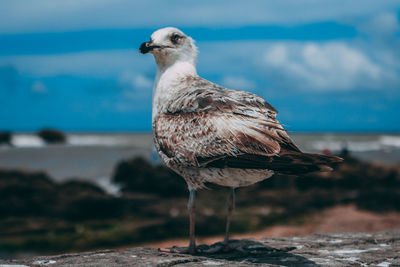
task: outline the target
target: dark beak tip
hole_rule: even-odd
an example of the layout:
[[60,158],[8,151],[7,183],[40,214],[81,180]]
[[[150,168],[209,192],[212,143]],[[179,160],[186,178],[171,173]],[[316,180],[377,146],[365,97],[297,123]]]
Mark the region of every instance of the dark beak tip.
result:
[[139,51],[140,53],[145,54],[149,52],[150,50],[148,46],[148,42],[143,42],[145,43],[142,43],[139,49]]

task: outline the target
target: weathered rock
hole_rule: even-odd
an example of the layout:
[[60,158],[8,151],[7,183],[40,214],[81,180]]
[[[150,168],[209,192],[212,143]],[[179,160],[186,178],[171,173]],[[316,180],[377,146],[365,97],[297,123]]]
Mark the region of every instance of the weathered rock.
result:
[[42,129],[36,134],[41,138],[47,143],[52,144],[61,143],[65,143],[66,141],[66,137],[64,133],[58,130],[50,129]]
[[21,218],[26,217],[33,216],[45,218],[61,218],[78,221],[86,219],[99,219],[120,217],[123,209],[119,208],[124,205],[123,200],[109,195],[101,188],[88,182],[82,181],[78,178],[61,183],[57,183],[49,176],[46,173],[15,170],[0,170],[0,219],[13,218],[17,217]]
[[11,145],[12,134],[10,132],[6,132],[7,131],[3,132],[0,132],[0,145],[2,144]]
[[171,254],[157,251],[156,249],[139,247],[121,250],[109,250],[52,256],[44,256],[19,260],[0,260],[0,265],[17,266],[146,266],[277,266],[394,266],[400,266],[400,231],[386,231],[374,233],[350,233],[323,235],[263,239],[259,241],[249,240],[233,240],[232,244],[238,247],[233,251],[208,255],[204,254],[194,255]]
[[123,193],[144,193],[157,194],[163,197],[168,197],[187,196],[187,186],[183,179],[173,171],[162,165],[154,165],[145,159],[140,157],[136,157],[129,160],[123,160],[116,165],[114,173],[113,182],[119,185]]

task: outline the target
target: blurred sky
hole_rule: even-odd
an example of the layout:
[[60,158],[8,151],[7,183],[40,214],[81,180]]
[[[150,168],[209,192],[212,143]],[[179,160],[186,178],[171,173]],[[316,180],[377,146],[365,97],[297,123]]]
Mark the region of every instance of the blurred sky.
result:
[[303,0],[239,1],[231,0],[209,1],[177,1],[87,0],[65,1],[43,0],[1,0],[0,5],[0,130],[33,131],[47,126],[71,131],[151,131],[151,105],[152,85],[156,67],[152,56],[138,54],[139,43],[148,40],[152,32],[160,27],[176,26],[195,39],[199,48],[198,72],[201,76],[232,89],[243,89],[259,94],[279,110],[278,119],[291,131],[400,131],[400,1],[354,0]]

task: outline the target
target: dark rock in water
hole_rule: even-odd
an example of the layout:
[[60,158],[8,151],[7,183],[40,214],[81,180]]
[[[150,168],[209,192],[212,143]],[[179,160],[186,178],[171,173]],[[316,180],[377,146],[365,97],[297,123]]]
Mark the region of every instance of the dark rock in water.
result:
[[178,254],[161,252],[150,248],[138,247],[120,250],[108,250],[50,256],[45,256],[12,260],[0,260],[0,264],[31,266],[155,266],[307,266],[311,267],[322,266],[400,266],[400,231],[387,231],[369,234],[363,233],[351,233],[275,238],[268,238],[257,241],[253,240],[232,240],[229,247],[236,247],[228,252],[218,252],[210,254],[202,253],[195,255]]
[[35,216],[64,218],[70,220],[80,220],[102,218],[114,218],[120,216],[123,212],[123,205],[122,200],[108,195],[99,187],[90,183],[82,181],[69,181],[60,184],[53,181],[47,174],[40,172],[32,172],[0,170],[0,194],[1,198],[0,205],[0,218],[13,217],[24,217]]
[[0,145],[3,144],[11,145],[12,134],[9,132],[0,132]]
[[129,192],[135,192],[157,194],[160,196],[166,197],[187,196],[187,189],[186,184],[182,178],[170,169],[160,165],[156,166],[152,165],[145,159],[139,157],[133,159],[120,162],[116,167],[114,172],[113,181],[121,187],[121,191],[126,193]]
[[111,218],[120,218],[124,213],[124,202],[121,198],[105,197],[96,197],[88,195],[88,196],[78,198],[73,200],[69,202],[65,209],[64,218],[75,221],[90,220],[104,219]]
[[54,198],[56,194],[55,185],[45,173],[37,172],[9,171],[0,171],[0,193],[1,197],[0,206],[0,218],[3,218],[13,216],[24,216],[37,215],[39,216],[50,211],[54,202]]
[[64,143],[66,142],[66,138],[65,134],[58,130],[50,129],[42,129],[36,134],[41,138],[45,141],[45,142],[50,144],[59,143]]
[[105,195],[105,191],[101,188],[97,186],[92,183],[84,181],[79,181],[79,178],[72,178],[72,179],[61,184],[59,186],[60,191],[62,191],[67,197],[73,195],[78,196],[76,195],[85,196],[89,195],[96,196],[101,196]]

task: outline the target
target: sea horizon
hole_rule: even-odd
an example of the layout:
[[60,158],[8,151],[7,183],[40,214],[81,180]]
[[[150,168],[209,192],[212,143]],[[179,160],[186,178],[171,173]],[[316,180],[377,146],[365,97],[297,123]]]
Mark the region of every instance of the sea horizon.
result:
[[[43,129],[50,129],[59,131],[64,133],[71,134],[105,134],[150,134],[153,132],[150,130],[64,130],[59,128],[53,127],[44,127],[39,129],[33,130],[17,130],[1,129],[0,127],[0,132],[8,132],[14,134],[33,134]],[[400,130],[384,130],[380,131],[370,130],[353,130],[355,131],[349,130],[294,130],[290,129],[285,129],[288,133],[303,134],[352,134],[356,135],[381,134],[400,134]]]

